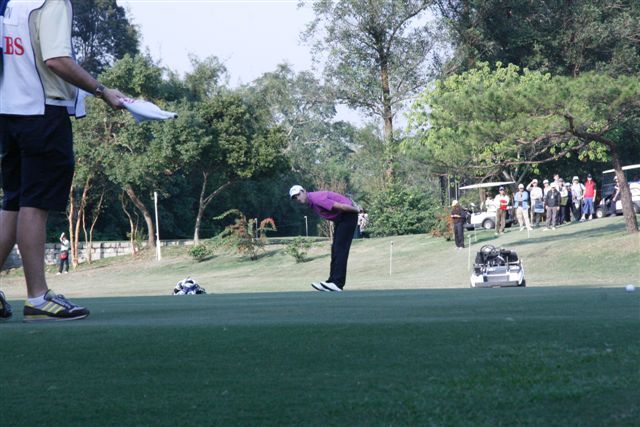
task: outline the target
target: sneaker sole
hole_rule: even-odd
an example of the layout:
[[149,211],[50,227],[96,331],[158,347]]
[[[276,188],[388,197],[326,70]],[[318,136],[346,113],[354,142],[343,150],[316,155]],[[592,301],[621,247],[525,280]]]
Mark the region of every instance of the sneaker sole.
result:
[[323,287],[321,284],[317,283],[312,283],[311,285],[313,289],[317,290],[318,291],[324,292],[328,292],[329,290]]
[[90,314],[85,314],[80,316],[63,318],[44,315],[36,315],[32,316],[24,317],[23,322],[27,323],[36,322],[46,322],[63,321],[67,321],[80,320],[86,318]]
[[343,292],[341,291],[343,290],[338,287],[337,286],[334,288],[329,287],[322,283],[321,282],[322,287],[327,291],[332,292]]

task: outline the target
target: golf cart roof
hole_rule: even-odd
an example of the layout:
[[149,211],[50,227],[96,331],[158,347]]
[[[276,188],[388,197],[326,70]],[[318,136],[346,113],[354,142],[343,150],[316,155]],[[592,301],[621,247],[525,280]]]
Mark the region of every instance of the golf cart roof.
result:
[[514,182],[516,181],[507,181],[503,182],[494,182],[482,183],[470,185],[459,187],[460,190],[470,189],[483,188],[487,188],[501,186],[507,185],[516,183]]
[[[634,165],[630,165],[622,167],[622,170],[628,170],[640,168],[640,164],[636,164]],[[601,173],[605,174],[610,173],[614,173],[615,171],[615,169],[609,169],[611,170],[606,170]]]

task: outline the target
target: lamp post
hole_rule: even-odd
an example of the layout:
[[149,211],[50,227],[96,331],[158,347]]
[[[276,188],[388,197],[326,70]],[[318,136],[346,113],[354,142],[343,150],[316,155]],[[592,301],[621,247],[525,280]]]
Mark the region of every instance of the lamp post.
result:
[[157,208],[158,201],[157,192],[154,191],[154,206],[155,212],[156,234],[156,257],[159,262],[161,259],[161,251],[160,242],[159,231],[158,210],[158,206]]

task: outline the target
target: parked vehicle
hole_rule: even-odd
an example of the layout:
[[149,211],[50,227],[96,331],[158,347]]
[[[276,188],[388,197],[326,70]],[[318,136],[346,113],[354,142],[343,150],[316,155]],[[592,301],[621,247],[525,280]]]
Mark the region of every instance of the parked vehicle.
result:
[[[596,217],[601,218],[609,213],[612,198],[615,193],[615,170],[612,169],[602,172],[602,183],[601,198],[596,208]],[[640,213],[640,164],[629,165],[622,168],[630,188],[634,209],[636,214]],[[616,201],[615,212],[618,216],[622,214],[622,205],[621,200]]]
[[[474,203],[470,203],[470,209],[466,209],[471,213],[467,216],[465,227],[468,230],[473,230],[480,229],[491,230],[495,229],[496,219],[496,207],[493,205],[492,200],[488,200],[478,209]],[[465,186],[459,188],[460,190],[479,189],[486,189],[514,184],[514,181],[508,181],[506,182],[484,183]],[[514,221],[513,207],[511,205],[507,212],[507,217],[505,223],[509,228]]]

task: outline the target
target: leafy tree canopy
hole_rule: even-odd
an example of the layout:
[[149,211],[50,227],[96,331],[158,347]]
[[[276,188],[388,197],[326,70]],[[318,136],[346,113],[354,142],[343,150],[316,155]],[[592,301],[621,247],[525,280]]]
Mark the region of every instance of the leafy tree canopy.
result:
[[74,19],[72,32],[74,49],[76,53],[79,64],[93,75],[97,76],[119,59],[126,54],[133,55],[138,54],[139,36],[138,29],[129,22],[124,8],[117,5],[116,0],[73,0]]
[[550,72],[554,74],[576,76],[583,72],[596,70],[618,75],[640,72],[640,3],[636,0],[543,0],[533,1],[511,0],[436,0],[437,10],[447,25],[454,45],[454,54],[446,69],[448,73],[463,71],[474,67],[481,61],[511,63],[522,67]]

